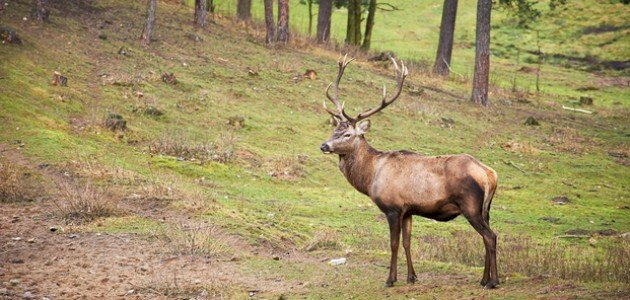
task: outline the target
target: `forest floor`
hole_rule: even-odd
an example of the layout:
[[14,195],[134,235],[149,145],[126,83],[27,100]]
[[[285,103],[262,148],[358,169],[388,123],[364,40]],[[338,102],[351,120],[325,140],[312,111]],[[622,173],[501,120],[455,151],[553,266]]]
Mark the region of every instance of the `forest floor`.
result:
[[[373,119],[373,130],[366,136],[377,149],[407,149],[430,155],[468,152],[499,172],[500,182],[491,212],[492,227],[499,235],[498,255],[501,284],[495,291],[480,288],[483,260],[483,241],[463,218],[444,223],[415,218],[412,248],[415,268],[420,279],[415,285],[399,280],[393,288],[383,288],[388,271],[389,248],[386,220],[370,200],[352,189],[337,168],[337,158],[321,154],[318,147],[333,131],[321,106],[326,85],[335,76],[338,53],[297,39],[288,47],[266,47],[258,30],[219,16],[204,30],[192,27],[190,8],[173,2],[160,2],[155,40],[146,48],[137,41],[143,24],[144,2],[100,1],[55,1],[51,24],[30,22],[30,1],[9,2],[0,12],[0,24],[16,28],[23,44],[0,44],[0,298],[96,299],[200,299],[225,298],[284,299],[383,299],[523,299],[628,298],[630,287],[629,143],[630,102],[626,78],[595,72],[585,79],[598,88],[593,105],[578,105],[585,82],[566,80],[563,93],[513,91],[492,85],[490,108],[484,109],[467,102],[468,78],[436,78],[419,65],[413,67],[401,99]],[[378,103],[381,84],[395,85],[386,63],[369,63],[361,55],[348,69],[340,90],[351,114]],[[105,120],[112,114],[122,115],[127,130],[109,130]],[[55,70],[68,77],[68,86],[54,86],[49,82]],[[400,255],[398,279],[405,279],[405,259]],[[309,68],[318,71],[315,81],[300,76]],[[163,82],[163,73],[174,73],[177,83]],[[561,105],[593,111],[590,115],[564,109]],[[330,266],[330,259],[347,258],[345,265]],[[523,125],[532,116],[540,125]]]

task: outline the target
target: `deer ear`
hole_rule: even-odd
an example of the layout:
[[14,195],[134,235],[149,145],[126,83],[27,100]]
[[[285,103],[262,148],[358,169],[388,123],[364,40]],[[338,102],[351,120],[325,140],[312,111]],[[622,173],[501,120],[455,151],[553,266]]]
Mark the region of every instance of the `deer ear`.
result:
[[370,120],[368,119],[369,120],[365,120],[356,125],[356,129],[358,134],[363,134],[369,131],[371,124]]

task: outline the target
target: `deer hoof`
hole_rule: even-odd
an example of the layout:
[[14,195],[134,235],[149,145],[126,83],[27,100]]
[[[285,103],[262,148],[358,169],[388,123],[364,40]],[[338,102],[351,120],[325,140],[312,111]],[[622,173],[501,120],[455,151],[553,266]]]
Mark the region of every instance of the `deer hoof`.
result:
[[407,281],[407,283],[411,283],[412,284],[418,281],[418,279],[416,275],[415,274],[413,275],[408,276]]
[[385,284],[385,287],[392,287],[394,286],[394,282],[397,280],[387,280]]

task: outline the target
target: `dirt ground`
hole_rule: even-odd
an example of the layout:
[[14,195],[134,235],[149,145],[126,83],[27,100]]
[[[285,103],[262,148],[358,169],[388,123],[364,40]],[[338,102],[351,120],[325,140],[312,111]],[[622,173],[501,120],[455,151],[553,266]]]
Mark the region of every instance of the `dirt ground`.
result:
[[[243,295],[288,290],[296,291],[300,285],[243,274],[237,257],[226,255],[216,258],[206,258],[182,255],[168,255],[163,241],[153,240],[130,234],[74,233],[65,230],[62,221],[50,214],[49,207],[34,204],[0,205],[0,283],[0,299],[28,298],[37,299],[94,299],[98,298],[117,299],[180,299],[233,298],[235,293]],[[241,254],[244,250],[272,257],[263,249],[243,249],[243,244],[233,239],[233,246],[238,247]],[[54,233],[50,228],[57,228]]]

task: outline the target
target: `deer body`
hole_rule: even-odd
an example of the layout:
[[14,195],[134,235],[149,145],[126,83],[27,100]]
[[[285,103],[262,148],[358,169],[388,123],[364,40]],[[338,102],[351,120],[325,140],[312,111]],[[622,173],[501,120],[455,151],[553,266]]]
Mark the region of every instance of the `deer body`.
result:
[[472,193],[480,193],[485,194],[484,188],[496,185],[496,173],[491,169],[469,155],[424,156],[413,152],[401,151],[381,152],[371,147],[362,137],[355,152],[340,156],[339,168],[351,185],[360,192],[370,197],[383,213],[387,214],[392,212],[405,214],[418,215],[439,221],[448,221],[460,215],[461,211],[459,200]]
[[[331,138],[321,145],[322,152],[339,154],[339,168],[351,185],[360,192],[370,197],[373,201],[386,216],[389,225],[391,253],[390,270],[386,285],[391,287],[397,279],[397,256],[401,233],[407,261],[408,274],[407,281],[412,283],[418,280],[411,261],[410,242],[413,214],[439,221],[449,221],[462,214],[483,238],[486,251],[484,273],[480,284],[486,288],[493,288],[499,283],[496,265],[496,236],[489,226],[489,209],[497,184],[497,173],[470,155],[464,154],[459,155],[427,156],[407,151],[397,151],[381,152],[371,147],[363,137],[370,127],[370,120],[360,121],[378,112],[393,102],[400,94],[407,71],[403,63],[402,69],[393,61],[397,73],[398,91],[392,99],[387,99],[384,88],[381,106],[364,112],[353,118],[345,113],[343,106],[338,100],[338,84],[349,61],[345,58],[339,62],[339,71],[336,81],[327,87],[326,96],[336,105],[337,112],[325,108],[339,122]],[[334,85],[334,96],[329,95],[328,90]]]

